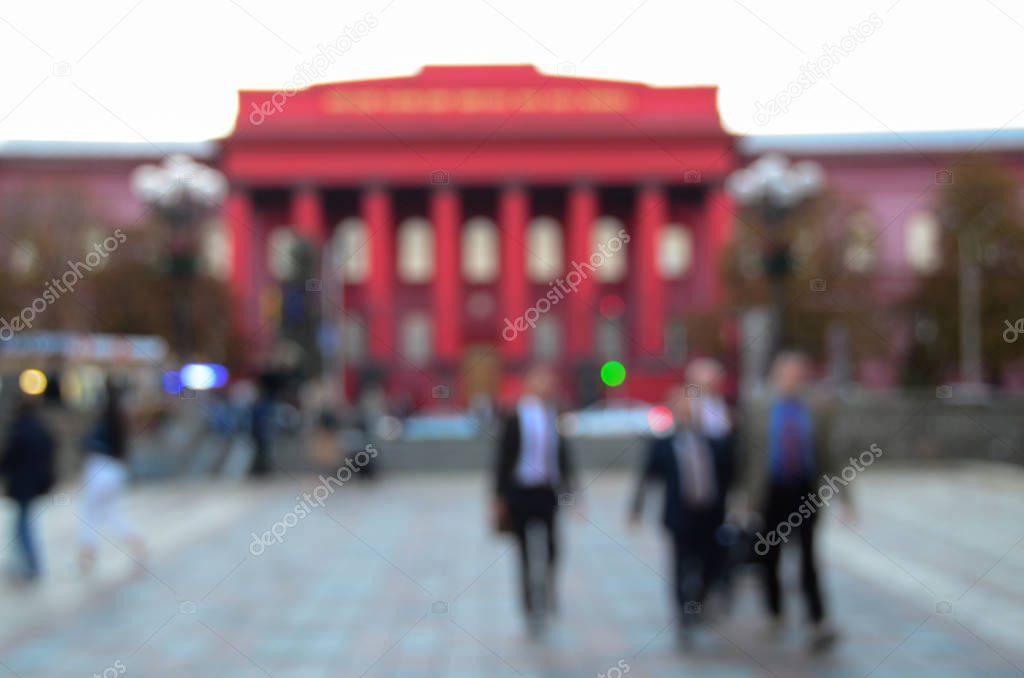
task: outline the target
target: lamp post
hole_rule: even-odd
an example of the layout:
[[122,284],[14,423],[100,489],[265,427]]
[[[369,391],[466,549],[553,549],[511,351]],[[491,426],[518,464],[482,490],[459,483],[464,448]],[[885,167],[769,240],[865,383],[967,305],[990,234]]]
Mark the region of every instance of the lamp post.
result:
[[171,301],[172,322],[174,329],[175,347],[185,358],[192,351],[193,329],[190,319],[190,307],[192,303],[192,283],[195,275],[197,242],[196,231],[199,224],[219,207],[227,192],[227,184],[223,175],[216,170],[196,162],[186,154],[169,155],[160,165],[143,165],[135,169],[131,177],[131,186],[136,197],[154,211],[170,230],[170,241],[167,263],[169,276],[176,285]]
[[727,190],[740,206],[757,213],[764,229],[764,243],[762,251],[762,263],[764,274],[771,284],[774,333],[771,358],[788,343],[787,324],[788,302],[786,284],[792,272],[791,244],[785,226],[790,216],[806,202],[821,192],[824,182],[823,172],[818,164],[807,160],[793,164],[782,154],[770,153],[761,157],[746,168],[732,172],[726,183]]

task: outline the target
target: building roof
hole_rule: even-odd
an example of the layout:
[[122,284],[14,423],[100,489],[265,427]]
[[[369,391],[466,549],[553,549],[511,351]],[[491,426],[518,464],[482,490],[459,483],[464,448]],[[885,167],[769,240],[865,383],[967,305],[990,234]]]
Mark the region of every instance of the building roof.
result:
[[737,149],[743,155],[758,155],[769,152],[777,152],[801,155],[846,155],[888,153],[969,153],[977,151],[1024,151],[1024,129],[1000,129],[927,132],[901,132],[807,135],[771,135],[738,137]]
[[301,89],[239,92],[239,110],[234,131],[226,140],[315,137],[351,140],[488,137],[577,138],[588,137],[615,138],[692,135],[728,138],[719,118],[716,87],[653,87],[638,83],[544,74],[530,65],[490,65],[482,66],[426,66],[415,75],[369,80],[317,84]]
[[214,141],[192,142],[142,143],[57,141],[27,140],[29,141],[0,141],[0,158],[87,159],[159,159],[169,154],[182,153],[207,160],[215,155],[216,145]]

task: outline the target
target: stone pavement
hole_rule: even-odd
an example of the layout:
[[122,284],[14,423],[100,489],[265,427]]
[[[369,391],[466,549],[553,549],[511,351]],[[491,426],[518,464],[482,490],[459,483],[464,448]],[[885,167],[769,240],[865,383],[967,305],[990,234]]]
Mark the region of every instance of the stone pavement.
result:
[[[768,641],[752,581],[741,580],[737,610],[701,634],[692,653],[681,654],[675,641],[666,600],[666,561],[652,511],[650,524],[635,534],[624,527],[623,513],[632,479],[618,472],[588,474],[585,517],[563,522],[567,551],[562,573],[562,614],[542,641],[528,640],[513,596],[516,559],[510,543],[489,534],[484,512],[487,485],[480,474],[395,475],[373,486],[354,482],[335,489],[322,508],[296,496],[317,486],[314,478],[284,479],[261,485],[214,484],[146,486],[133,492],[131,509],[150,534],[154,551],[143,569],[105,543],[105,565],[85,580],[74,572],[70,539],[76,524],[74,495],[45,507],[39,519],[46,536],[50,570],[47,582],[30,588],[4,587],[0,628],[0,676],[371,676],[675,676],[689,672],[726,676],[778,675],[897,676],[1021,675],[1024,670],[1024,471],[1010,466],[970,466],[953,469],[885,469],[880,462],[854,481],[860,507],[857,523],[843,524],[829,511],[823,525],[826,593],[845,640],[829,655],[815,658],[805,652],[798,605],[791,605],[790,626],[780,639]],[[253,541],[266,530],[281,535],[262,544]]]

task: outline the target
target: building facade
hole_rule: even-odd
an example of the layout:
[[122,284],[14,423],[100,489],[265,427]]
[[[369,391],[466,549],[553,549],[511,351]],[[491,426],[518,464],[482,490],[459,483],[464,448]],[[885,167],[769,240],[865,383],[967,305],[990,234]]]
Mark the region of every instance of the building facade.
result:
[[[314,265],[303,272],[306,299],[317,299],[324,328],[319,341],[343,373],[350,396],[371,380],[420,404],[439,399],[463,403],[478,390],[510,390],[525,363],[542,358],[563,368],[577,400],[599,398],[598,367],[605,360],[620,360],[629,371],[622,393],[641,398],[658,398],[695,352],[710,349],[694,338],[692,320],[722,309],[719,256],[731,237],[734,211],[723,185],[729,173],[768,150],[821,163],[831,186],[861,202],[860,227],[872,252],[857,265],[871,265],[880,303],[895,304],[931,264],[935,197],[952,160],[988,145],[1024,177],[1024,137],[1018,133],[828,137],[734,137],[719,122],[716,88],[656,88],[638,84],[543,75],[530,66],[444,67],[428,67],[412,77],[320,85],[299,91],[240,92],[237,123],[231,135],[205,146],[161,148],[12,144],[0,148],[0,198],[28,185],[77,185],[96,195],[113,224],[129,222],[142,212],[129,191],[128,174],[138,163],[183,149],[220,168],[232,185],[222,216],[230,244],[229,280],[253,368],[274,357],[283,319],[280,280],[290,277],[290,249],[298,237],[317,256]],[[894,340],[891,353],[856,366],[855,377],[880,386],[894,385],[901,343]],[[716,351],[727,356],[741,349],[734,324],[725,319],[717,330]]]
[[524,363],[540,357],[586,375],[598,361],[613,358],[630,364],[632,384],[664,380],[666,318],[714,306],[718,296],[713,264],[728,235],[731,211],[722,185],[736,164],[733,138],[720,127],[714,88],[655,89],[640,85],[545,76],[528,67],[428,67],[415,77],[318,86],[287,96],[272,92],[241,92],[236,130],[221,145],[219,164],[233,184],[226,212],[233,245],[232,283],[240,300],[239,319],[253,345],[266,352],[270,338],[259,324],[259,289],[267,284],[276,228],[287,226],[327,251],[332,283],[343,287],[343,337],[349,364],[363,365],[416,392],[418,400],[472,369],[465,361],[500,362],[502,374],[512,377]]

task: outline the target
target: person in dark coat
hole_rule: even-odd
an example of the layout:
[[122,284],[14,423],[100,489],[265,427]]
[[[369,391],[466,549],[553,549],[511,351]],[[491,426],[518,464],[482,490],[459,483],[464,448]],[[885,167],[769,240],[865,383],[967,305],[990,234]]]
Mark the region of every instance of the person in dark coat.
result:
[[[506,526],[515,536],[519,547],[522,599],[530,630],[535,633],[542,630],[546,617],[556,611],[555,568],[560,550],[555,523],[557,509],[560,504],[576,503],[571,493],[574,486],[574,472],[566,442],[558,432],[553,401],[556,390],[555,372],[549,367],[535,364],[525,375],[525,394],[519,399],[515,411],[505,419],[499,441],[494,472],[494,507],[496,523]],[[539,541],[547,545],[545,558],[534,552]],[[533,540],[529,535],[536,529],[543,539]]]
[[698,358],[690,363],[686,371],[688,389],[693,390],[693,425],[708,442],[714,461],[717,490],[714,505],[715,542],[713,548],[711,571],[714,578],[710,585],[720,585],[727,602],[731,596],[730,542],[734,527],[726,525],[730,496],[736,488],[737,450],[736,418],[724,396],[726,373],[721,364],[711,358]]
[[249,473],[255,477],[262,477],[268,475],[271,469],[270,459],[273,434],[273,421],[275,406],[275,400],[262,388],[260,394],[252,408],[250,428],[253,445],[253,458]]
[[36,498],[49,492],[55,483],[55,463],[56,447],[54,437],[38,412],[38,407],[34,401],[26,399],[19,404],[13,418],[0,462],[0,471],[6,478],[7,495],[17,504],[15,528],[15,540],[23,558],[23,575],[29,580],[37,578],[42,570],[31,520],[31,504]]
[[652,440],[643,464],[631,505],[630,521],[633,526],[639,525],[647,486],[653,479],[664,483],[662,523],[670,539],[673,564],[672,594],[676,608],[678,625],[681,632],[699,621],[707,589],[712,577],[713,551],[718,485],[712,452],[709,444],[694,426],[691,400],[687,395],[685,387],[679,386],[670,390],[668,404],[673,413],[675,428],[670,436]]

